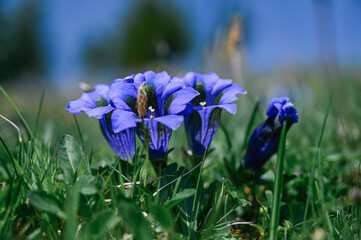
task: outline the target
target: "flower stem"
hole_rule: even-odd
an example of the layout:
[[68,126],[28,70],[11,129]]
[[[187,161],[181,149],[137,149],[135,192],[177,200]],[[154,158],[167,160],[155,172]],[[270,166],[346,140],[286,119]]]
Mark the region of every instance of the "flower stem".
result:
[[278,227],[280,215],[280,207],[281,197],[283,185],[283,176],[284,178],[283,171],[284,167],[285,145],[287,131],[287,127],[286,129],[287,122],[285,121],[282,128],[278,150],[277,161],[277,165],[275,181],[273,196],[272,211],[271,215],[270,236],[270,240],[275,240],[277,239]]

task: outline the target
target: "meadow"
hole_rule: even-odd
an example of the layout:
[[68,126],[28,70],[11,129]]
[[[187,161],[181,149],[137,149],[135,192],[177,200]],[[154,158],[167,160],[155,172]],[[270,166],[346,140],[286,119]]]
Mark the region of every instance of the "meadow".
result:
[[[223,113],[218,131],[203,159],[196,161],[188,151],[187,138],[183,124],[177,131],[173,131],[168,150],[166,165],[161,171],[153,167],[147,156],[147,147],[137,139],[137,150],[132,163],[121,161],[108,145],[100,130],[98,121],[84,115],[73,115],[65,111],[67,102],[81,96],[62,96],[55,94],[51,88],[40,89],[36,86],[1,86],[0,159],[0,239],[270,239],[361,239],[361,184],[360,173],[361,155],[360,144],[361,102],[359,74],[354,70],[343,70],[334,75],[317,70],[304,70],[282,73],[273,73],[250,76],[239,83],[249,94],[238,96],[236,115]],[[244,168],[244,158],[251,133],[261,123],[267,119],[266,111],[271,98],[289,96],[298,112],[299,122],[292,126],[277,153],[255,173]],[[277,168],[279,161],[285,162],[283,171]],[[279,221],[271,219],[279,211]],[[23,94],[27,89],[33,90],[31,94]]]

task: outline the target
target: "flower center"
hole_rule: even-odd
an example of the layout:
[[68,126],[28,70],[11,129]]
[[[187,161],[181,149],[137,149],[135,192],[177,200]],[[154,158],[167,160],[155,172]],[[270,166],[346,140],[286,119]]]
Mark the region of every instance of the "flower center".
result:
[[202,101],[204,102],[200,102],[199,105],[203,107],[206,105],[206,101]]

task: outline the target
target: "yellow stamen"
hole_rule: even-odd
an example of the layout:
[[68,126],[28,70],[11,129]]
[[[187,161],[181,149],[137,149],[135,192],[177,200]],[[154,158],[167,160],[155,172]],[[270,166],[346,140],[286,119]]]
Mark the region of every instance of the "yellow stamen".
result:
[[154,119],[154,117],[153,112],[156,110],[151,107],[153,106],[149,106],[148,109],[150,110],[151,114],[150,119]]

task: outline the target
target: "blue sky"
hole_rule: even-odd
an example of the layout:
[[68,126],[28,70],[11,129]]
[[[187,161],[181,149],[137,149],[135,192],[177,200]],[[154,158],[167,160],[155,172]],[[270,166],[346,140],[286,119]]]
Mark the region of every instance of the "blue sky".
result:
[[[217,31],[227,25],[233,13],[240,12],[246,16],[250,27],[248,32],[250,40],[246,46],[247,60],[251,69],[255,71],[276,69],[288,63],[311,65],[320,58],[320,52],[336,51],[339,62],[344,65],[361,63],[361,2],[357,0],[336,1],[314,0],[284,0],[268,1],[254,0],[250,1],[242,0],[187,0],[173,0],[184,18],[179,20],[190,24],[192,48],[190,52],[180,63],[186,66],[196,66],[203,58],[204,47],[213,41]],[[111,32],[127,14],[133,10],[133,0],[78,0],[42,1],[44,17],[42,21],[50,61],[49,64],[51,76],[56,82],[82,75],[84,71],[82,57],[82,52],[86,41]],[[8,0],[0,2],[4,12],[9,13],[26,0]]]

